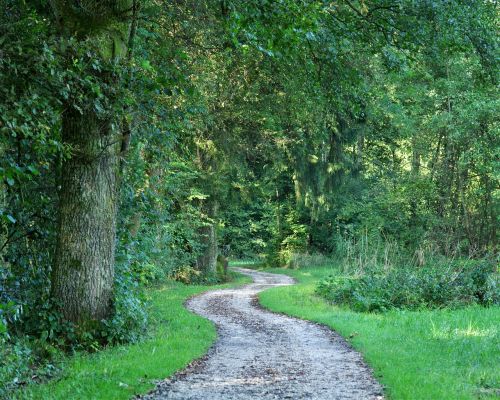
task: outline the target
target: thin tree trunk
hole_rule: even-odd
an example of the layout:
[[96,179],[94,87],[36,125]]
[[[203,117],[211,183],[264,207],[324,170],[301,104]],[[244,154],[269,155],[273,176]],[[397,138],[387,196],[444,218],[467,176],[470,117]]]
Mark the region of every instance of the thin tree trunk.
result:
[[[419,177],[420,173],[421,158],[418,146],[417,139],[417,134],[413,134],[411,143],[412,149],[411,175],[412,179],[416,179]],[[418,205],[416,197],[412,196],[410,200],[410,223],[415,226],[418,222]]]
[[343,132],[345,128],[345,123],[340,117],[339,119],[338,126],[339,132],[335,132],[334,130],[330,130],[329,139],[328,163],[327,170],[328,175],[326,183],[326,192],[333,192],[340,184],[341,179],[342,171],[338,166],[342,158],[342,154],[343,150],[341,141],[340,136]]
[[355,158],[355,163],[354,167],[353,174],[354,177],[358,177],[361,175],[363,168],[363,156],[365,141],[365,136],[363,131],[362,133],[360,133],[357,139],[356,145]]
[[466,166],[462,171],[459,165],[457,173],[458,183],[457,191],[459,196],[459,201],[461,204],[461,208],[463,220],[463,226],[468,238],[469,242],[469,249],[473,252],[477,250],[481,245],[477,243],[481,241],[475,236],[473,231],[471,227],[471,220],[469,211],[467,205],[466,191],[466,187],[468,179],[468,171]]
[[110,121],[99,120],[91,110],[82,114],[70,106],[64,113],[62,128],[64,142],[73,148],[73,156],[65,161],[62,168],[59,213],[59,230],[54,268],[52,274],[52,296],[61,306],[61,310],[66,319],[78,323],[84,323],[109,317],[112,311],[116,219],[117,183],[119,142],[113,134]]
[[411,142],[412,150],[411,174],[415,177],[419,176],[420,172],[421,160],[421,156],[417,141],[417,136],[415,133],[412,137],[412,144]]
[[[216,273],[216,268],[218,252],[218,245],[217,241],[216,228],[214,223],[199,228],[200,240],[203,246],[203,252],[197,259],[196,266],[197,264],[197,269],[206,274]],[[216,202],[208,200],[210,201],[204,206],[206,207],[205,211],[210,219],[215,219],[217,212],[217,206]]]
[[[6,247],[8,242],[9,230],[6,222],[0,220],[0,262],[4,261],[3,260],[3,251]],[[7,188],[5,183],[0,179],[0,210],[5,210],[7,203]],[[3,158],[5,155],[5,151],[2,143],[0,143],[0,158]]]

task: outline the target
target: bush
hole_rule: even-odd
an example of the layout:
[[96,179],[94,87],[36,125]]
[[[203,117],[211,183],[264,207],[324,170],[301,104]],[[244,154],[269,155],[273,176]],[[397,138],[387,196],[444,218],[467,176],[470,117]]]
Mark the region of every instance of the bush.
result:
[[146,304],[143,291],[136,276],[132,272],[130,266],[126,264],[118,264],[116,269],[115,280],[115,312],[112,318],[101,322],[102,325],[99,328],[99,332],[103,338],[102,342],[106,344],[111,344],[132,342],[136,342],[143,336],[148,323]]
[[30,365],[33,361],[33,356],[31,351],[28,347],[21,343],[10,344],[4,343],[0,348],[0,399],[7,398],[8,392],[24,380],[24,377],[28,376],[30,371]]
[[60,350],[45,341],[39,340],[35,340],[29,341],[25,338],[17,338],[16,342],[4,342],[0,347],[0,399],[11,399],[12,391],[30,383],[47,381],[59,372],[58,366],[61,355]]
[[331,276],[319,282],[316,291],[321,296],[334,303],[347,305],[356,311],[367,312],[381,312],[393,309],[403,309],[412,310],[424,308],[442,308],[447,307],[454,308],[476,303],[487,306],[500,303],[500,296],[498,286],[499,280],[498,271],[493,263],[485,261],[479,261],[450,267],[429,266],[418,268],[392,268],[388,269],[376,268],[370,269],[359,275]]
[[22,309],[22,307],[16,304],[14,301],[10,300],[10,301],[4,303],[0,302],[0,345],[5,338],[9,338],[8,324],[16,321],[19,319]]
[[216,284],[229,281],[231,277],[228,275],[227,262],[224,257],[218,257],[215,271],[211,273],[204,273],[194,267],[188,266],[181,266],[174,269],[170,274],[170,279],[187,284]]
[[202,275],[200,271],[190,266],[180,266],[173,271],[170,276],[173,280],[187,284],[197,283],[202,277]]

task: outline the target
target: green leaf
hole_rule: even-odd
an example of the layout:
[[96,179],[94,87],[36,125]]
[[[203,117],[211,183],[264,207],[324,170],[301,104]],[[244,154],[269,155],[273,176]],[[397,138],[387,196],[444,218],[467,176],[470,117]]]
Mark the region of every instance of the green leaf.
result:
[[34,175],[38,176],[40,173],[35,167],[30,165],[26,168]]
[[146,70],[148,71],[153,69],[153,67],[151,65],[149,60],[142,60],[141,63],[141,67]]

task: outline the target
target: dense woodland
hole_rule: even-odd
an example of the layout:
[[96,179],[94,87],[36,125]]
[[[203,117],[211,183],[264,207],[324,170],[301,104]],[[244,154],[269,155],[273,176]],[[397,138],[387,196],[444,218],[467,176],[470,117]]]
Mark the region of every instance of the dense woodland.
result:
[[[148,325],[146,288],[173,278],[188,283],[215,283],[227,279],[227,259],[257,259],[269,266],[300,267],[303,263],[335,260],[354,275],[363,273],[362,290],[374,292],[369,301],[359,301],[353,279],[340,282],[334,278],[319,283],[318,292],[333,301],[343,301],[364,312],[400,307],[498,303],[497,244],[499,186],[498,4],[489,0],[257,0],[184,0],[48,1],[0,0],[0,347],[12,366],[25,356],[31,364],[53,350],[97,350],[106,345],[140,340]],[[408,293],[422,289],[421,297],[375,298],[378,288],[394,294],[404,282]],[[29,350],[33,345],[46,349],[36,356]]]

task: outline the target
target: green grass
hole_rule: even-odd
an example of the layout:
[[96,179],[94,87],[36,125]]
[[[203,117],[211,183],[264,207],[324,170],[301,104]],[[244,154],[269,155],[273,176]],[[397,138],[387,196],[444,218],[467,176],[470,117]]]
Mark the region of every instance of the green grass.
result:
[[111,400],[116,399],[130,399],[134,394],[145,393],[154,388],[154,381],[168,377],[194,359],[201,357],[213,343],[216,337],[215,326],[207,320],[191,313],[184,308],[183,304],[187,298],[207,290],[249,282],[251,279],[238,274],[236,280],[230,284],[214,286],[188,286],[178,283],[171,283],[149,293],[152,298],[151,316],[154,322],[146,340],[136,344],[112,347],[94,354],[80,354],[66,359],[63,364],[63,374],[60,378],[41,385],[33,385],[18,393],[16,398],[27,399],[87,399]]
[[498,399],[500,394],[500,346],[499,335],[500,307],[484,308],[477,306],[456,310],[410,311],[394,311],[383,314],[358,313],[332,305],[313,294],[317,280],[336,271],[331,268],[308,268],[300,270],[268,270],[291,275],[300,283],[291,287],[274,288],[260,294],[260,303],[269,309],[327,325],[346,337],[355,348],[360,351],[386,389],[387,396],[391,399],[431,400],[474,399]]
[[247,260],[235,260],[229,261],[229,265],[232,267],[252,268],[257,268],[260,263],[258,260],[249,259]]

